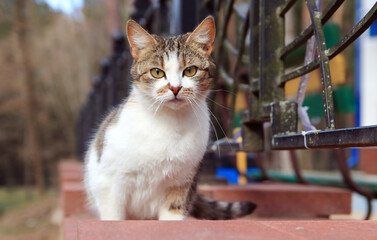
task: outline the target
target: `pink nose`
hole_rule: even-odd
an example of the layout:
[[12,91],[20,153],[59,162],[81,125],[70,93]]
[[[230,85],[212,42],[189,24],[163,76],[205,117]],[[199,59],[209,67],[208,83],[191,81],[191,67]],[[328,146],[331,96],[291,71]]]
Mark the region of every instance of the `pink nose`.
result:
[[177,96],[182,87],[170,87],[170,89],[173,93],[176,97]]

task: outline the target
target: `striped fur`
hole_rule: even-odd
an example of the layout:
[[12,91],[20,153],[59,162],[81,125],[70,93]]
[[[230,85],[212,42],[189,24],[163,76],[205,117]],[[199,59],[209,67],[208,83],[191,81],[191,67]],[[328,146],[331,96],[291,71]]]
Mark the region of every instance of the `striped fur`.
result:
[[187,196],[188,205],[187,214],[199,219],[216,220],[225,220],[237,218],[245,216],[250,214],[256,209],[257,205],[251,202],[244,201],[242,202],[232,202],[216,201],[212,199],[197,192],[197,185],[199,172],[194,179],[190,191]]
[[[103,121],[89,147],[86,157],[84,182],[89,204],[102,220],[145,219],[174,220],[182,220],[190,214],[197,218],[212,219],[227,219],[244,216],[252,211],[256,206],[251,203],[233,203],[215,202],[196,193],[196,176],[208,143],[210,124],[210,116],[206,100],[215,74],[215,66],[210,55],[213,50],[215,29],[213,17],[208,17],[191,33],[174,37],[162,38],[148,33],[132,20],[127,23],[127,35],[134,60],[131,69],[131,74],[134,80],[130,96]],[[196,69],[194,74],[187,74],[186,69]],[[163,75],[153,74],[156,68]]]
[[192,205],[190,212],[190,215],[194,217],[199,219],[218,220],[224,220],[237,218],[245,216],[253,212],[256,207],[255,203],[245,201],[243,202],[235,202],[231,203],[219,201],[215,201],[211,199],[200,194],[196,194],[193,200]]

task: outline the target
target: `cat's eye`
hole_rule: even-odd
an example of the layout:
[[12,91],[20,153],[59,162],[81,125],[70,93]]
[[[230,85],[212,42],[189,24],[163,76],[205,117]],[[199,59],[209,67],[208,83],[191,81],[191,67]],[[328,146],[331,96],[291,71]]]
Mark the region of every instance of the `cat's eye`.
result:
[[162,70],[158,68],[154,68],[153,70],[152,68],[150,72],[153,77],[157,78],[161,78],[165,76],[165,74]]
[[183,75],[189,77],[191,77],[195,75],[197,71],[197,67],[195,66],[189,66],[191,67],[187,67],[183,72]]

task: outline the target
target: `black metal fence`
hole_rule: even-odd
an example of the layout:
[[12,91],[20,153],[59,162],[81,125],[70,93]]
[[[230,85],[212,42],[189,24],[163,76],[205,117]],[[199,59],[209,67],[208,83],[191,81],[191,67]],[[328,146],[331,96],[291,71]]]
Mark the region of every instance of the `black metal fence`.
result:
[[[211,96],[211,110],[225,129],[224,135],[230,136],[234,125],[236,96],[239,91],[248,93],[248,111],[243,114],[242,123],[243,146],[239,146],[241,150],[256,152],[264,150],[264,122],[271,122],[272,137],[269,141],[272,149],[284,149],[291,150],[291,160],[298,182],[308,184],[301,172],[293,149],[338,148],[377,146],[377,126],[336,129],[332,88],[329,60],[338,55],[360,36],[377,18],[377,2],[369,11],[341,40],[331,48],[327,48],[323,31],[323,26],[344,2],[344,0],[332,0],[320,11],[315,0],[305,0],[312,23],[290,43],[286,45],[284,41],[284,28],[285,14],[296,4],[297,0],[251,0],[245,9],[235,7],[235,0],[207,0],[203,1],[165,0],[154,1],[142,0],[134,2],[136,11],[131,16],[150,32],[162,35],[183,33],[191,30],[208,14],[214,15],[217,25],[217,36],[215,52],[215,61],[218,69],[214,89],[220,89],[224,91],[215,91]],[[114,36],[113,51],[111,58],[101,62],[101,75],[93,80],[93,88],[82,111],[78,127],[79,137],[78,146],[80,157],[85,150],[85,143],[90,137],[92,130],[107,110],[127,95],[130,80],[128,71],[131,61],[125,42],[125,36],[119,33]],[[298,102],[286,100],[284,94],[285,83],[295,78],[302,76],[318,68],[320,69],[326,126],[324,130],[311,131],[298,134]],[[286,68],[286,57],[293,51],[307,42],[314,35],[318,57],[290,72]],[[376,198],[377,193],[357,186],[351,177],[343,150],[336,150],[338,166],[343,178],[344,184],[348,188],[365,196],[368,201],[369,208],[366,218],[369,218],[371,211],[371,199]],[[228,38],[229,24],[232,15],[237,23],[236,34],[236,46]],[[259,167],[264,179],[270,179],[262,161],[257,157]],[[220,101],[225,105],[228,93],[231,99],[227,110],[212,103]],[[229,56],[235,56],[236,60],[230,68]],[[248,69],[247,74],[242,70]]]
[[113,40],[112,55],[108,58],[102,59],[100,63],[101,71],[100,76],[93,77],[93,86],[81,111],[79,118],[77,129],[77,151],[80,159],[84,159],[84,154],[87,149],[87,145],[89,140],[92,136],[100,120],[104,118],[106,113],[128,95],[130,80],[130,75],[129,70],[132,62],[132,58],[126,46],[126,42],[124,34],[120,32],[113,34]]

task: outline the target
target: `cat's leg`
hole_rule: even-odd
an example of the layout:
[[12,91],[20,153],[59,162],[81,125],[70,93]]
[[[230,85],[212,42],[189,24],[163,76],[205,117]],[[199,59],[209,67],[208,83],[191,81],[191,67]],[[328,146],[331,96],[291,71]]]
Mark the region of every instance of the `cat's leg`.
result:
[[96,204],[98,211],[100,220],[125,220],[126,216],[125,215],[126,195],[125,188],[124,184],[120,184],[120,182],[112,181],[111,184],[104,185],[96,191]]
[[190,193],[189,195],[190,191],[191,185],[186,185],[188,186],[170,188],[167,193],[167,197],[165,202],[161,207],[159,211],[159,220],[183,220],[185,219],[188,212]]

